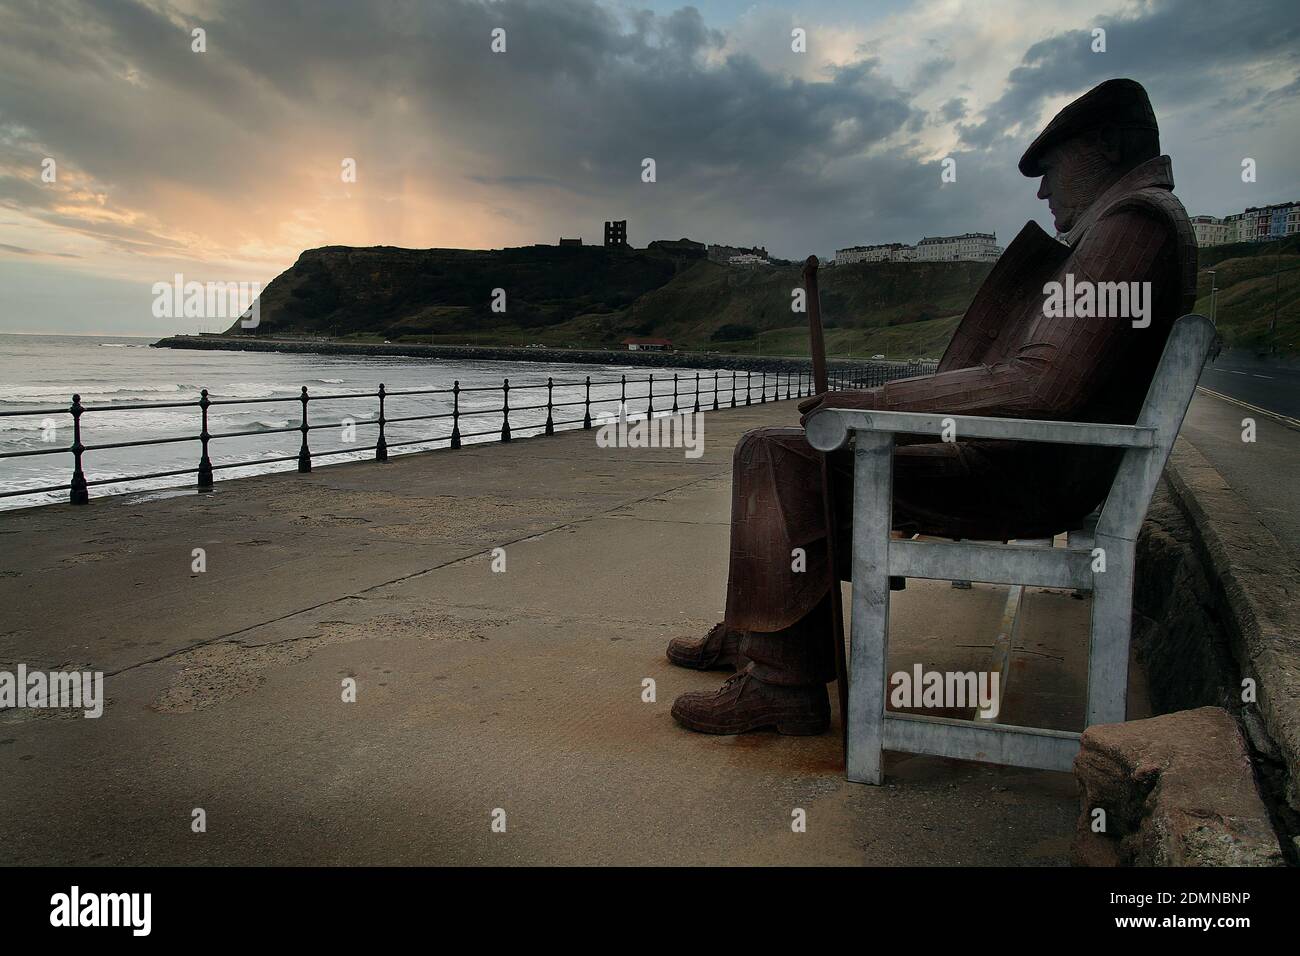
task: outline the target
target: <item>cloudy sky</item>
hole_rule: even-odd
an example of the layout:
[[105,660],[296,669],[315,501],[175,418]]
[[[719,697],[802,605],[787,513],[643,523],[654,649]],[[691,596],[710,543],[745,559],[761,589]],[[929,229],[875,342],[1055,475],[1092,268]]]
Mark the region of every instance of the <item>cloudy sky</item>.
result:
[[[1300,197],[1300,4],[1293,0],[824,0],[780,3],[589,0],[0,0],[0,331],[168,333],[196,323],[151,317],[152,284],[180,272],[187,279],[268,282],[307,248],[331,244],[485,248],[555,241],[563,234],[599,243],[604,218],[627,218],[633,246],[663,237],[764,246],[789,259],[870,242],[915,241],[924,235],[994,229],[1004,245],[1029,218],[1051,225],[1032,182],[1018,175],[1015,159],[1059,107],[1104,78],[1129,75],[1148,87],[1188,212],[1218,214]],[[1258,182],[1241,183],[1241,158],[1257,160]],[[956,159],[957,182],[940,182],[943,158]],[[645,157],[655,158],[657,182],[640,181]],[[793,29],[806,30],[806,53],[792,51]],[[356,183],[342,182],[342,162],[356,160]],[[506,52],[489,48],[495,28],[505,29]],[[1092,52],[1095,28],[1105,29],[1106,52]],[[205,30],[206,51],[193,52],[193,29]],[[57,180],[41,179],[44,160],[54,159]]]

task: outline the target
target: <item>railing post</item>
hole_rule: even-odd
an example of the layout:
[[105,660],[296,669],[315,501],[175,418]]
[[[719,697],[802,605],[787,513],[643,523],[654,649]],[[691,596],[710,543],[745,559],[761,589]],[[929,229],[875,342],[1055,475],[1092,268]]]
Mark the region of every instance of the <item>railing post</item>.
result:
[[712,410],[717,411],[719,408],[718,398],[719,388],[719,372],[715,369],[715,379],[714,384]]
[[792,396],[791,395],[791,389],[790,385],[791,375],[787,369],[786,374],[786,400],[790,400]]
[[82,458],[84,447],[81,441],[80,419],[83,409],[81,405],[79,394],[73,394],[70,410],[73,420],[74,435],[71,450],[74,456],[74,468],[70,486],[70,503],[76,505],[87,504],[89,500],[87,483],[84,474],[82,464]]
[[646,415],[647,421],[653,417],[653,373],[650,373],[648,381],[648,403]]
[[214,481],[213,473],[209,455],[209,447],[210,435],[208,427],[209,423],[208,407],[211,405],[207,388],[201,390],[201,396],[199,404],[201,411],[201,431],[199,436],[201,443],[201,456],[198,468],[197,483],[198,490],[212,490]]
[[311,457],[308,445],[308,408],[309,396],[307,386],[302,386],[300,399],[302,406],[302,412],[300,428],[302,438],[298,460],[298,472],[303,473],[311,472]]
[[453,427],[450,439],[450,448],[457,449],[461,447],[461,438],[459,428],[459,396],[460,388],[458,380],[454,380],[453,389]]
[[626,376],[624,373],[621,377],[620,415],[621,416],[630,417],[630,411],[627,406],[626,391]]
[[752,404],[751,386],[752,382],[752,372],[747,369],[746,392],[746,400],[745,405],[748,406]]
[[552,399],[553,393],[553,381],[552,377],[548,377],[547,384],[547,417],[545,425],[545,435],[554,435],[554,427],[552,409],[553,403]]
[[695,374],[695,391],[693,413],[700,413],[699,399],[700,385],[700,375],[697,371]]
[[377,461],[387,461],[387,449],[385,429],[385,399],[386,393],[384,384],[380,383],[378,387],[379,410],[378,423],[379,429],[375,457]]
[[590,429],[591,425],[590,408],[590,388],[591,386],[590,377],[588,374],[585,381],[585,404],[583,426],[584,429]]
[[735,409],[736,405],[737,377],[737,372],[733,369],[731,396],[731,407]]
[[766,372],[762,371],[760,404],[766,403]]
[[678,374],[674,372],[673,379],[673,400],[671,412],[675,415],[679,412],[678,403]]
[[511,433],[509,421],[509,402],[508,398],[509,386],[508,377],[503,380],[503,423],[500,441],[504,443],[511,441]]

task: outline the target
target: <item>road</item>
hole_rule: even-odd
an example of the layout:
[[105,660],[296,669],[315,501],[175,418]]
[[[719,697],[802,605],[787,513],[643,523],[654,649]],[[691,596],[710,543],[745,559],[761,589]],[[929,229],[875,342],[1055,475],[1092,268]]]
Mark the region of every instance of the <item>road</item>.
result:
[[1202,387],[1293,419],[1300,419],[1300,363],[1293,361],[1272,362],[1260,359],[1248,352],[1233,351],[1223,353],[1218,360],[1205,369],[1199,382]]
[[[1300,363],[1266,362],[1246,353],[1226,353],[1202,373],[1200,385],[1179,435],[1193,444],[1204,455],[1262,523],[1261,533],[1271,533],[1300,567],[1300,483],[1295,480],[1300,471]],[[1249,442],[1245,421],[1254,422],[1254,440]]]

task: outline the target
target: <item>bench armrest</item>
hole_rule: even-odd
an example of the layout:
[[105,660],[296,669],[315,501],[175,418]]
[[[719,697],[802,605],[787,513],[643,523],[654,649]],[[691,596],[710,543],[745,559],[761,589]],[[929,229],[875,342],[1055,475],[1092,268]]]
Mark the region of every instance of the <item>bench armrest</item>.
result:
[[959,439],[977,438],[1000,439],[1123,448],[1153,448],[1156,444],[1156,429],[1151,427],[1098,423],[1069,422],[928,413],[902,412],[819,407],[808,416],[805,428],[806,437],[814,448],[826,452],[835,450],[846,444],[850,431],[864,431],[941,436],[947,429]]

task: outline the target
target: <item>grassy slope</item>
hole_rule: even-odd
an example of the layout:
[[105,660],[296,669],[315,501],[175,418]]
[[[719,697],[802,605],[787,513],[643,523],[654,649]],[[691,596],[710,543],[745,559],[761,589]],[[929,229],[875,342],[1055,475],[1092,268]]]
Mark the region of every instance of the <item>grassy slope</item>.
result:
[[[405,304],[406,314],[393,322],[391,305],[383,313],[383,321],[361,328],[348,322],[346,307],[330,315],[329,324],[355,326],[341,336],[362,341],[410,341],[499,346],[619,347],[624,338],[641,336],[668,337],[679,349],[770,355],[806,355],[807,323],[805,313],[792,312],[792,290],[801,285],[800,270],[793,265],[754,271],[726,267],[704,260],[676,260],[665,282],[640,294],[611,287],[631,277],[642,285],[653,285],[655,272],[648,279],[640,268],[623,268],[618,277],[601,274],[586,283],[581,298],[543,297],[531,286],[528,299],[516,294],[505,316],[491,316],[464,304]],[[829,354],[843,356],[886,354],[891,358],[940,355],[959,317],[990,267],[981,263],[880,264],[825,269],[822,273],[822,308]],[[283,290],[301,289],[308,277],[285,273]],[[511,320],[523,306],[533,311],[523,326]],[[518,282],[492,276],[490,280],[516,288]],[[304,311],[288,313],[302,329]],[[564,268],[563,259],[549,267]],[[296,299],[280,296],[295,307]]]
[[[806,315],[791,311],[791,291],[800,286],[799,267],[792,265],[750,271],[643,250],[614,256],[585,246],[582,250],[527,249],[494,251],[363,249],[329,248],[309,251],[265,291],[262,332],[313,332],[354,339],[514,346],[535,344],[577,348],[617,348],[627,336],[667,337],[680,349],[766,355],[806,355]],[[964,263],[877,263],[822,269],[822,303],[828,353],[835,356],[938,357],[991,265]],[[1276,301],[1279,350],[1300,352],[1300,239],[1270,244],[1240,244],[1201,250],[1197,311],[1209,314],[1209,267],[1217,270],[1219,327],[1229,346],[1264,347]],[[494,286],[509,287],[509,311],[496,315],[485,307]]]
[[[745,271],[703,261],[690,264],[664,285],[641,296],[628,308],[612,312],[584,314],[549,328],[475,333],[471,339],[482,344],[538,344],[566,346],[617,347],[623,338],[636,334],[669,337],[679,349],[772,355],[804,355],[807,349],[806,314],[792,312],[792,290],[800,286],[799,269],[793,266]],[[821,273],[822,303],[829,355],[860,356],[882,353],[892,357],[939,356],[956,323],[990,266],[977,263],[941,263],[919,265],[875,264],[827,269]],[[466,336],[447,335],[434,341],[467,341]]]
[[1216,269],[1215,283],[1218,287],[1217,324],[1227,347],[1266,348],[1270,341],[1269,326],[1276,311],[1276,345],[1280,352],[1300,353],[1300,239],[1292,238],[1281,242],[1263,244],[1243,243],[1201,250],[1196,311],[1209,316],[1211,280],[1207,270]]

